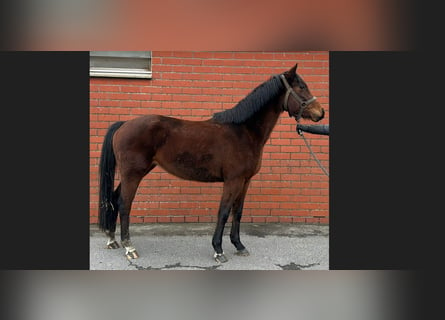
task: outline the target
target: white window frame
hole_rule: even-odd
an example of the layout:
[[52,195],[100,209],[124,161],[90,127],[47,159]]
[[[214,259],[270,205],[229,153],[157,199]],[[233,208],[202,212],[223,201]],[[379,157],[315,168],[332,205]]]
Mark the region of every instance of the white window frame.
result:
[[151,63],[151,51],[90,51],[90,77],[107,77],[130,78],[139,78],[150,79],[152,78]]

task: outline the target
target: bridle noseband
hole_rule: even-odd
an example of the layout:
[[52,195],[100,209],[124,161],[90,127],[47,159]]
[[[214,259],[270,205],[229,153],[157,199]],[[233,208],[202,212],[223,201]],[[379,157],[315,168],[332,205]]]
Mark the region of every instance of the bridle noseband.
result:
[[297,116],[295,116],[296,121],[299,121],[305,108],[307,108],[310,104],[316,100],[315,96],[305,101],[297,94],[289,84],[283,74],[279,74],[280,77],[287,90],[285,96],[284,100],[283,109],[284,110],[288,112],[290,117],[294,116],[289,109],[288,103],[289,97],[289,95],[291,95],[299,102],[300,106]]

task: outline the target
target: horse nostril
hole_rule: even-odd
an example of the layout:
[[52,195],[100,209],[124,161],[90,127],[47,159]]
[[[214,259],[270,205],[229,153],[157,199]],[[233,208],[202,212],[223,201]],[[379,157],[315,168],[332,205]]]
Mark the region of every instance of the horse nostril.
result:
[[313,118],[314,119],[312,120],[317,122],[323,119],[325,115],[325,111],[322,107],[321,110],[321,111],[318,116]]

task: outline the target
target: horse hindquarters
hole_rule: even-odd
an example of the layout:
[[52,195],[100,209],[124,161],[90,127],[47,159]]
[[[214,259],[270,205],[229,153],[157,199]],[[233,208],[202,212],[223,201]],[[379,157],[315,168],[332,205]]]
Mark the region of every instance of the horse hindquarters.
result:
[[[147,138],[145,134],[144,126],[139,126],[137,121],[129,121],[116,132],[111,142],[115,158],[115,166],[119,167],[120,175],[120,183],[118,187],[109,197],[115,214],[114,219],[114,230],[108,234],[110,238],[113,237],[118,213],[120,217],[121,231],[121,241],[126,250],[126,254],[128,258],[137,258],[138,255],[130,240],[129,223],[129,217],[133,201],[138,187],[143,177],[151,171],[156,166],[153,162],[153,150],[148,149],[146,144]],[[114,179],[114,170],[113,172],[113,181]]]

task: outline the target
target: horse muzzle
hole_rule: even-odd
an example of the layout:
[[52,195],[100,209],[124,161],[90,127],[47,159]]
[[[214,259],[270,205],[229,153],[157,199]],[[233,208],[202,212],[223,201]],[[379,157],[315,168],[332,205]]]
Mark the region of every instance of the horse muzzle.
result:
[[[313,121],[313,122],[317,122],[323,119],[325,115],[325,111],[321,106],[318,108],[312,108],[305,110],[302,114],[301,118],[306,119],[309,119]],[[298,122],[300,119],[300,117],[298,115],[294,115],[295,120]]]
[[323,119],[325,115],[325,111],[324,108],[321,108],[321,110],[320,115],[317,115],[311,114],[311,119],[315,122],[317,122]]

